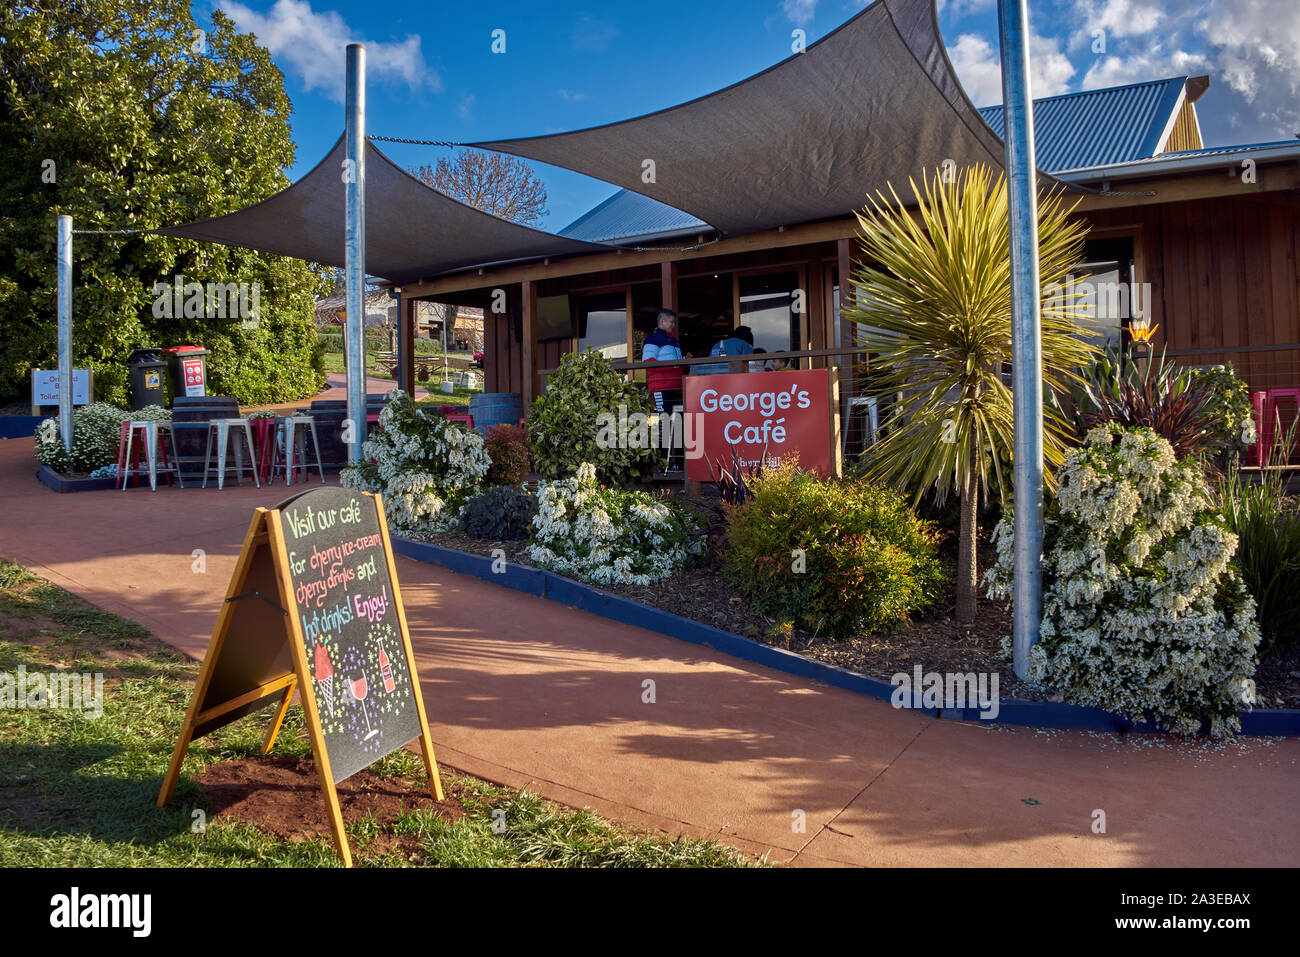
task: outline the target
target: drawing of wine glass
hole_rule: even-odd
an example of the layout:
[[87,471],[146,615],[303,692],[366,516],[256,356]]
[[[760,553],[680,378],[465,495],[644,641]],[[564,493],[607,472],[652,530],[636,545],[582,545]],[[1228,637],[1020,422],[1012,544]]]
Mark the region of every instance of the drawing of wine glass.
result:
[[367,695],[367,682],[363,671],[360,677],[348,680],[348,686],[356,700],[362,703],[364,715],[367,723],[368,733],[362,740],[368,740],[378,734],[378,730],[371,727],[365,702]]

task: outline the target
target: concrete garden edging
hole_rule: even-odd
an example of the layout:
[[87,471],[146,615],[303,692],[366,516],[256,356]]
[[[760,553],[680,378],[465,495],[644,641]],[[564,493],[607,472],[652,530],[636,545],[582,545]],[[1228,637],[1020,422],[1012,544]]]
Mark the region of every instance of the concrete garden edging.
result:
[[0,419],[0,439],[24,438],[34,436],[37,428],[47,416],[3,415]]
[[43,483],[58,493],[68,493],[84,491],[109,490],[116,488],[117,480],[111,477],[105,478],[69,478],[55,471],[46,465],[41,465],[36,477]]
[[[711,648],[752,663],[889,702],[896,688],[887,682],[812,659],[627,599],[554,573],[506,562],[502,571],[493,572],[494,559],[394,535],[391,542],[396,553],[613,620],[643,628],[665,636]],[[997,718],[982,719],[978,708],[912,708],[935,718],[1067,730],[1165,734],[1152,722],[1134,722],[1099,708],[1064,703],[1002,700]],[[1242,736],[1300,736],[1300,709],[1259,709],[1241,713]]]

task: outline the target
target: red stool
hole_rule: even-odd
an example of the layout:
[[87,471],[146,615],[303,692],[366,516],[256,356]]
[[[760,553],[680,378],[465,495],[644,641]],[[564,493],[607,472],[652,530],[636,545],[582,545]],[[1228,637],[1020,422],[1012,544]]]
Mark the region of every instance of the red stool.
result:
[[1263,390],[1250,391],[1250,399],[1253,409],[1256,437],[1254,445],[1248,450],[1247,459],[1257,466],[1263,466],[1265,457],[1264,424],[1264,411],[1267,399],[1267,392]]
[[[1295,402],[1297,407],[1297,414],[1292,420],[1293,427],[1300,419],[1300,387],[1286,387],[1265,389],[1263,448],[1264,463],[1271,456],[1275,439],[1274,430],[1278,423],[1278,399],[1289,399]],[[1295,449],[1295,442],[1285,450],[1282,464],[1288,463]]]
[[466,425],[470,430],[474,430],[474,421],[472,416],[468,414],[448,414],[445,417],[448,422],[458,422]]

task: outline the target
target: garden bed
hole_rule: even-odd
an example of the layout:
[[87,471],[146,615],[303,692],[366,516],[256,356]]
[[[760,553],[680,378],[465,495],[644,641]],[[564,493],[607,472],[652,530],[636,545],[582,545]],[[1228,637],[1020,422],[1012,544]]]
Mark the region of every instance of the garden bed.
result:
[[[977,620],[966,624],[955,620],[955,590],[950,581],[935,605],[906,624],[874,634],[831,639],[795,628],[783,631],[779,622],[754,612],[745,596],[729,582],[712,553],[671,581],[649,586],[600,584],[602,591],[888,683],[892,675],[921,666],[923,672],[998,673],[1000,697],[1022,701],[1059,702],[1062,696],[1020,680],[1000,651],[1001,639],[1013,630],[1010,603],[981,599]],[[1300,649],[1291,648],[1262,660],[1255,676],[1260,708],[1300,709]],[[508,562],[535,569],[525,541],[490,541],[455,532],[425,531],[404,537],[492,559],[494,549],[502,549]],[[992,551],[985,540],[981,546],[981,570],[993,561]],[[951,539],[940,552],[951,567]],[[716,508],[716,502],[707,502],[702,503],[709,512]]]

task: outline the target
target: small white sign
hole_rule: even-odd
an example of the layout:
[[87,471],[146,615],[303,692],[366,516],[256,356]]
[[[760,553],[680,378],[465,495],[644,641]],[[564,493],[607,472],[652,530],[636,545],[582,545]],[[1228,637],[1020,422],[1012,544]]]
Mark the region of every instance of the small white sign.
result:
[[[58,405],[59,401],[59,370],[32,370],[32,406]],[[86,405],[90,403],[89,390],[89,369],[73,369],[72,374],[72,391],[73,405]]]

